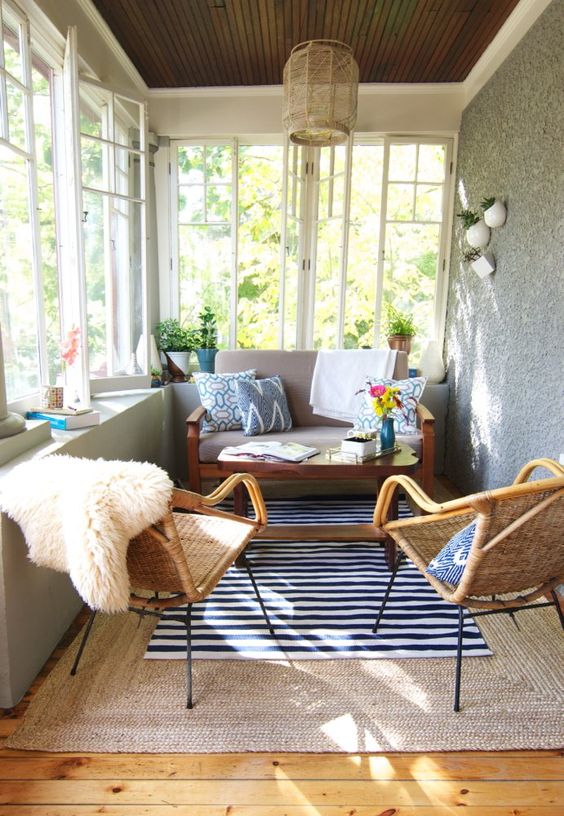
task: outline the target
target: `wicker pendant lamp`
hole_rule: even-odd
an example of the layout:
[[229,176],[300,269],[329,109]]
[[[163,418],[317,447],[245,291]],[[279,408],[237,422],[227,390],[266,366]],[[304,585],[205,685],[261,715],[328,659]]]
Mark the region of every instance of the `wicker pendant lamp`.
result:
[[297,144],[309,146],[324,146],[342,144],[356,123],[358,83],[358,66],[348,45],[332,40],[310,40],[294,47],[284,68],[283,80],[285,105],[283,119],[291,141]]

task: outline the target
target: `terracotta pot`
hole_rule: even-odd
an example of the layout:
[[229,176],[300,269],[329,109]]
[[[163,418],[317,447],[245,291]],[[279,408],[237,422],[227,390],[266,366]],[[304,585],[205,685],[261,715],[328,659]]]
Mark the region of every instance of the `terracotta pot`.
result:
[[412,337],[407,335],[392,335],[387,338],[389,347],[394,350],[405,351],[408,355],[411,350]]

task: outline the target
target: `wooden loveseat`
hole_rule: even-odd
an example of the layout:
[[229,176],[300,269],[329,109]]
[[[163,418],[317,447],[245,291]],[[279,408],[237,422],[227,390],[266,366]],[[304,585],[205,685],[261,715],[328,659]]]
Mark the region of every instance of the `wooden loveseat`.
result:
[[[227,373],[255,369],[257,379],[277,375],[281,376],[294,426],[289,432],[269,434],[267,438],[298,442],[308,445],[338,445],[352,424],[314,414],[309,403],[311,383],[317,355],[317,351],[239,350],[228,350],[217,353],[215,369],[217,373]],[[200,404],[186,420],[187,432],[188,472],[190,490],[201,493],[201,484],[203,479],[222,479],[226,474],[218,469],[217,458],[222,449],[227,446],[243,444],[251,438],[244,436],[242,429],[208,433],[201,433],[201,424],[206,410]],[[416,452],[421,463],[415,475],[428,495],[432,496],[435,452],[435,418],[428,409],[419,403],[417,412],[418,422],[418,435],[397,436],[398,441],[408,443]],[[407,354],[398,351],[394,372],[394,379],[405,379],[407,375]]]

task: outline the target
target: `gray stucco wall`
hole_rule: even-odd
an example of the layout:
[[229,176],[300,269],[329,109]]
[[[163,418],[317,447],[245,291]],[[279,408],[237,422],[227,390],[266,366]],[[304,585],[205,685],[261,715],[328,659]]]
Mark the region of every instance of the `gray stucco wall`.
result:
[[464,492],[494,487],[511,482],[521,465],[531,459],[546,456],[557,459],[564,450],[563,382],[564,254],[563,136],[564,130],[564,63],[561,56],[564,30],[564,2],[554,0],[501,67],[463,113],[457,172],[457,213],[463,205],[475,210],[484,196],[495,196],[507,202],[508,216],[505,226],[492,231],[491,247],[497,262],[496,272],[482,280],[460,258],[466,245],[461,225],[455,223],[447,314],[446,351],[450,389],[446,468],[446,475]]

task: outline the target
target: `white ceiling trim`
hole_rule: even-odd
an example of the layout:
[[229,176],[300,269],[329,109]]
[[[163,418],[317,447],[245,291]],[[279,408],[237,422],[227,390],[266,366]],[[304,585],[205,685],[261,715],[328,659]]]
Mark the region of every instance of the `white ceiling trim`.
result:
[[[264,86],[221,86],[170,88],[153,88],[148,90],[149,98],[185,97],[183,98],[208,97],[283,97],[283,85],[266,85]],[[463,93],[463,83],[360,83],[359,88],[359,96],[405,95],[427,95]]]
[[542,13],[553,0],[521,0],[499,31],[497,35],[484,52],[464,82],[464,108],[468,104],[487,82]]
[[77,4],[93,24],[101,38],[123,67],[129,77],[146,99],[150,90],[141,75],[91,0],[74,0]]

